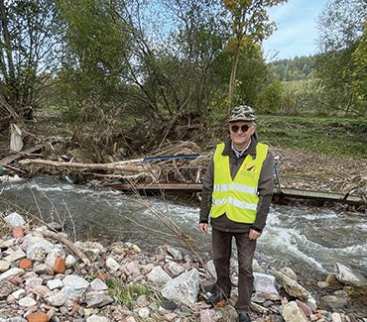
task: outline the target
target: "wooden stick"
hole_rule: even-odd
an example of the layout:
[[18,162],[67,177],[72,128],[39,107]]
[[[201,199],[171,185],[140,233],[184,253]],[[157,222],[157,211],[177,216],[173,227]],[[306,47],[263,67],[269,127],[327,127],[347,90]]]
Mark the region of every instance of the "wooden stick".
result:
[[60,233],[56,233],[49,231],[45,230],[47,231],[41,231],[41,233],[44,237],[53,239],[62,243],[71,251],[78,257],[87,265],[91,265],[90,261],[86,255],[70,241],[61,234]]

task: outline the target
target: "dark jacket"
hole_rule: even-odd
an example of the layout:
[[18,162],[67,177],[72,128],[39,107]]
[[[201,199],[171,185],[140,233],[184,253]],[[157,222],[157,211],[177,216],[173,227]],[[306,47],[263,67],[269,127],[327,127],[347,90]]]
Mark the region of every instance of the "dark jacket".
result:
[[[273,155],[269,152],[263,164],[259,179],[258,190],[259,202],[257,208],[256,221],[252,224],[237,223],[229,219],[225,214],[217,218],[211,218],[211,223],[213,228],[223,231],[238,232],[247,232],[251,228],[261,232],[265,226],[271,202],[273,191]],[[212,197],[214,178],[214,162],[212,157],[209,163],[206,174],[203,179],[203,185],[201,205],[200,216],[200,223],[207,223],[212,203]],[[222,154],[229,156],[230,166],[230,171],[232,179],[235,177],[237,172],[248,154],[249,154],[256,159],[256,148],[257,142],[255,137],[253,136],[249,147],[241,157],[237,158],[231,147],[231,141],[229,140],[225,141],[225,146]]]

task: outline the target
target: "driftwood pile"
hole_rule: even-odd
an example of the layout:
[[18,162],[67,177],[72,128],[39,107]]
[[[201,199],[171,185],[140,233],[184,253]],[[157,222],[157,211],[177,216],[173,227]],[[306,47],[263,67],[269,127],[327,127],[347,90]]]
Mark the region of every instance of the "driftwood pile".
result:
[[[41,159],[42,158],[20,160],[19,164],[22,170],[32,174],[37,173],[68,174],[77,174],[89,179],[96,179],[105,182],[116,182],[136,184],[165,183],[199,183],[203,170],[207,167],[208,155],[200,155],[201,149],[197,144],[187,141],[182,141],[175,144],[165,146],[158,150],[152,152],[148,158],[143,158],[107,163],[84,163],[72,161],[61,161]],[[185,158],[191,156],[192,158]]]

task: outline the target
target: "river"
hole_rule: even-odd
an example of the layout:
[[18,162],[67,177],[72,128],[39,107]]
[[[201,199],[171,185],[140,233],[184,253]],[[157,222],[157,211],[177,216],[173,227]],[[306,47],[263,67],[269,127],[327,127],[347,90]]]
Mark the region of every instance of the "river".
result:
[[[2,210],[12,211],[18,207],[18,212],[27,211],[33,213],[47,222],[53,221],[64,222],[66,232],[77,239],[89,239],[103,241],[120,240],[133,242],[148,250],[152,250],[164,243],[177,244],[171,233],[157,216],[162,216],[163,220],[171,220],[178,228],[191,236],[203,256],[209,256],[210,248],[210,235],[201,234],[197,229],[199,208],[192,206],[152,197],[139,197],[85,185],[74,185],[49,177],[40,177],[27,182],[5,186],[0,198]],[[303,277],[315,280],[334,270],[335,263],[340,262],[367,275],[367,217],[357,213],[338,211],[325,208],[296,207],[274,205],[271,209],[266,229],[259,240],[256,257],[262,265],[268,268],[277,268],[288,265]]]

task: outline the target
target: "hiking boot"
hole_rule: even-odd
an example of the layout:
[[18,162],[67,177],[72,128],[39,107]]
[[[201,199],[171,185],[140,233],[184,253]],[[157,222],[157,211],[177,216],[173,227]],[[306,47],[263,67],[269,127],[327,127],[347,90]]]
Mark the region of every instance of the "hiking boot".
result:
[[241,322],[251,322],[251,320],[249,314],[246,312],[244,312],[240,311],[238,317],[238,321]]

